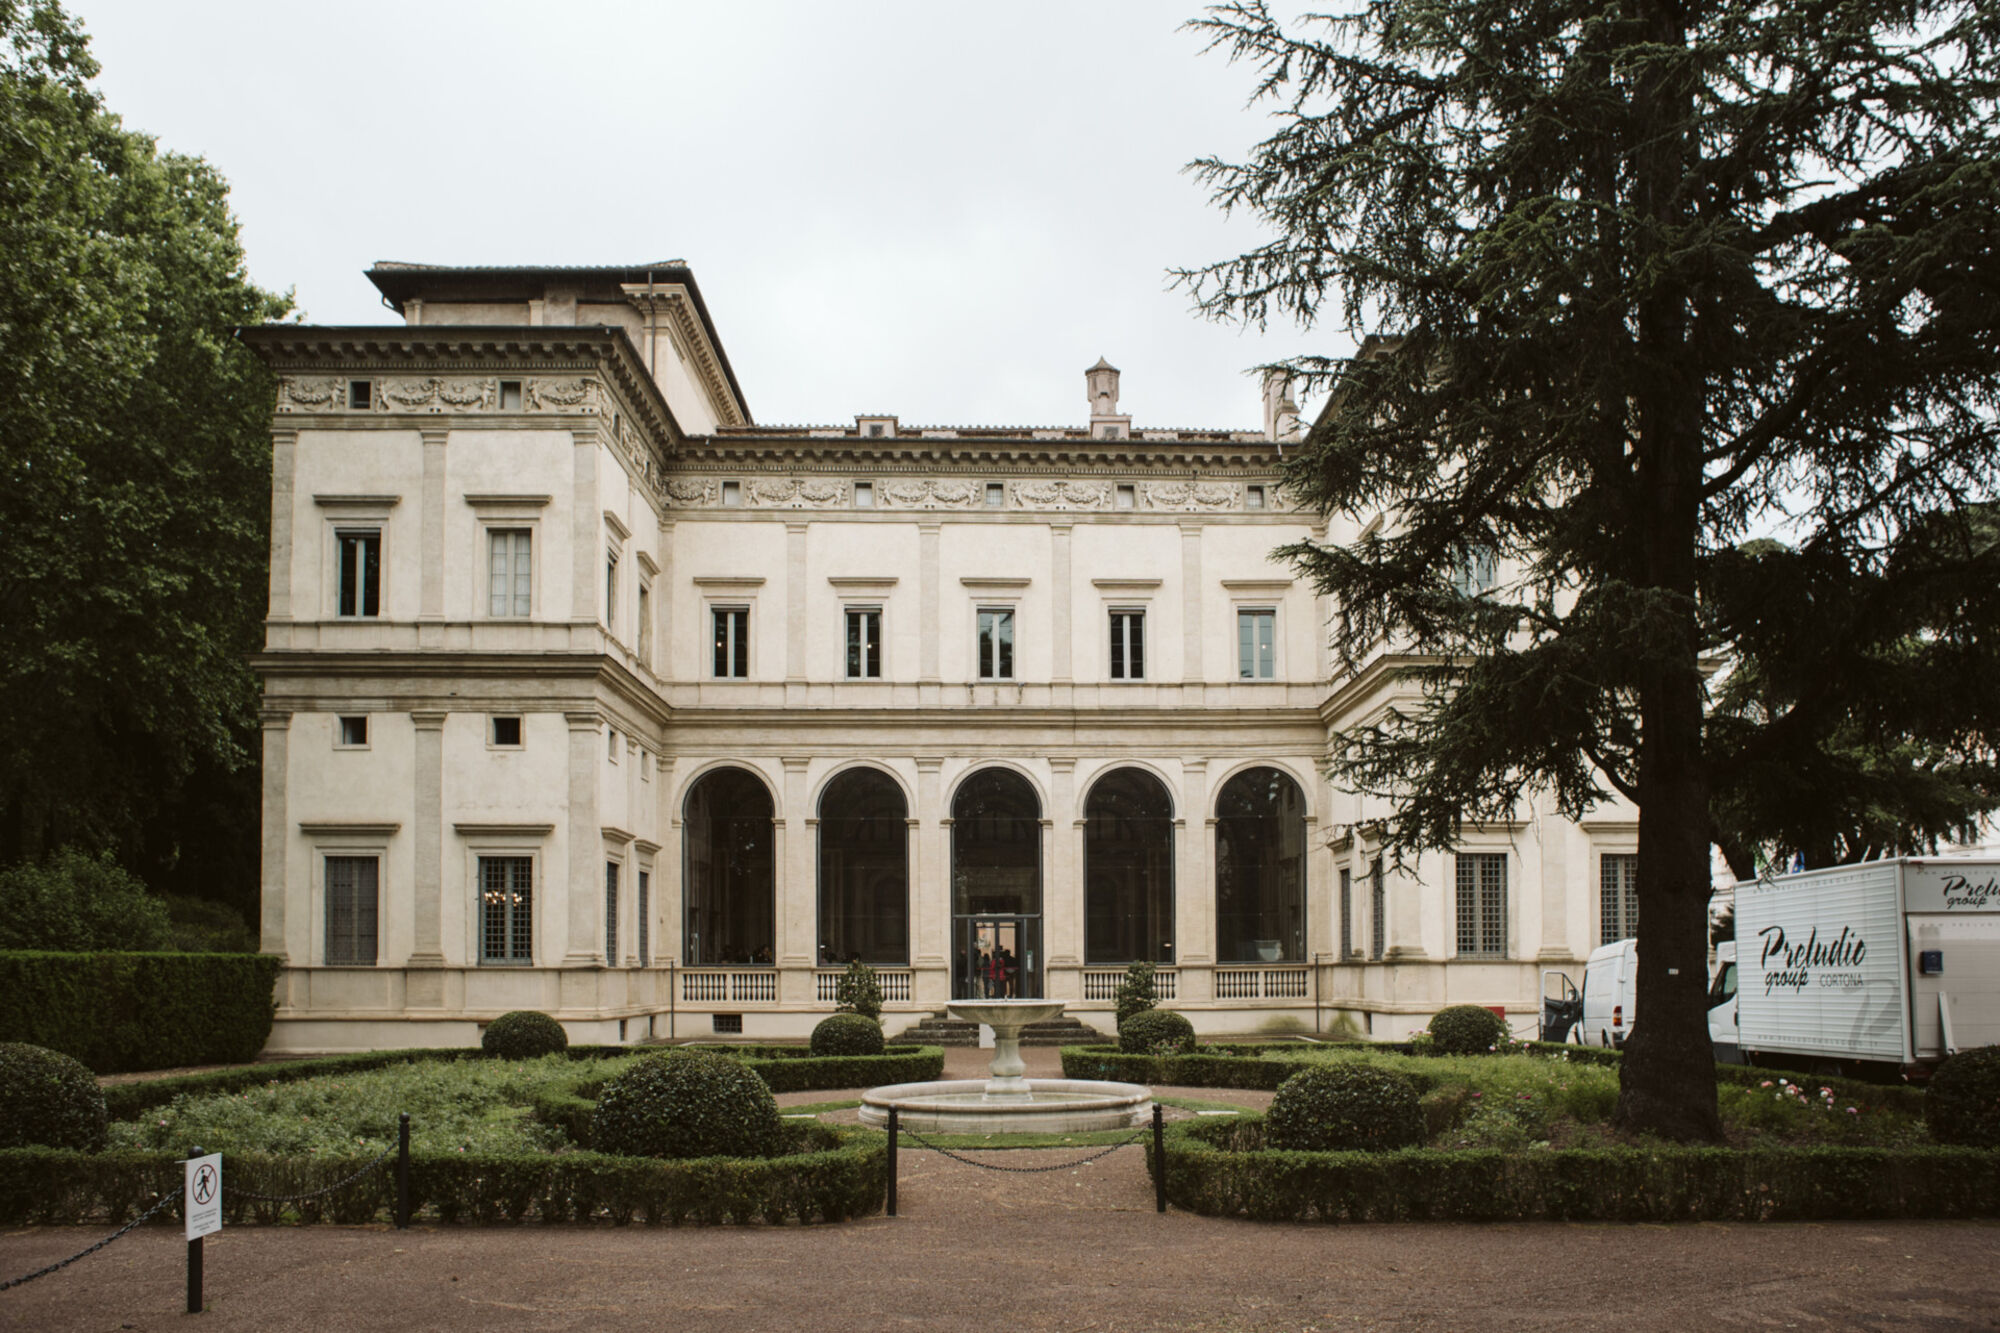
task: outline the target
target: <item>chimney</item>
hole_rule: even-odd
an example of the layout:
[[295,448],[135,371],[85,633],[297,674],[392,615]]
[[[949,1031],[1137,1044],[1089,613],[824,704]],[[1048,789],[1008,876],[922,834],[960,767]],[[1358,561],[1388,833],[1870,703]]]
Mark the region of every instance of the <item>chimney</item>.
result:
[[1294,442],[1300,438],[1300,425],[1299,410],[1290,393],[1291,375],[1281,368],[1272,367],[1265,370],[1262,381],[1263,417],[1264,435],[1266,439],[1281,442]]
[[1118,414],[1120,372],[1101,357],[1099,362],[1086,371],[1087,394],[1090,407],[1090,436],[1095,439],[1130,439],[1130,416]]

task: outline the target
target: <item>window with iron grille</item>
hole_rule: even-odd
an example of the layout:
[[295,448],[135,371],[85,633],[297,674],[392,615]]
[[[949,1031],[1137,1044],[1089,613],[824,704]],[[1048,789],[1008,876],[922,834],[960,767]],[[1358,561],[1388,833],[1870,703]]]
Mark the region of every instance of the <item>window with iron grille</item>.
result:
[[605,954],[607,966],[615,966],[617,962],[618,910],[620,868],[617,862],[607,862],[605,870]]
[[1144,680],[1144,614],[1142,610],[1115,610],[1110,613],[1110,678],[1115,679]]
[[650,966],[650,873],[642,869],[637,876],[636,910],[637,958],[640,966]]
[[1502,957],[1506,951],[1506,855],[1502,853],[1459,854],[1456,858],[1457,952],[1459,956]]
[[1383,859],[1379,856],[1373,859],[1370,869],[1371,889],[1371,957],[1376,960],[1384,959],[1386,948],[1386,897]]
[[1636,936],[1638,915],[1637,880],[1638,857],[1633,854],[1604,854],[1600,860],[1601,945]]
[[330,856],[325,859],[325,961],[327,965],[373,965],[377,964],[379,861],[375,856]]
[[845,611],[846,635],[846,677],[850,679],[881,678],[881,610],[877,608],[851,608]]
[[1340,871],[1339,921],[1339,960],[1345,962],[1351,954],[1352,932],[1352,875],[1350,869],[1344,868]]
[[480,962],[486,964],[526,964],[532,962],[532,894],[533,862],[531,857],[479,857],[478,866],[480,901]]

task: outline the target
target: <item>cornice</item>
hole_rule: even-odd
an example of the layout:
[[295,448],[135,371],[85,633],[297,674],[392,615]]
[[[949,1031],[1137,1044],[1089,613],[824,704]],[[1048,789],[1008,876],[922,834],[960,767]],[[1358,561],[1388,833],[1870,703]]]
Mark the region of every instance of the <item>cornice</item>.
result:
[[876,475],[904,472],[933,472],[948,468],[1012,475],[1045,472],[1052,467],[1109,476],[1184,476],[1192,470],[1227,471],[1236,475],[1253,473],[1276,480],[1282,460],[1270,441],[1240,443],[1211,440],[1161,441],[1039,440],[1024,436],[1015,438],[921,437],[853,437],[837,439],[806,435],[741,437],[708,435],[687,437],[681,457],[693,465],[728,467],[739,471],[860,470]]
[[[280,421],[296,427],[309,417],[338,418],[345,424],[376,422],[418,428],[442,415],[537,419],[555,416],[598,418],[610,415],[602,395],[613,393],[624,417],[640,423],[662,466],[686,438],[624,330],[608,326],[322,326],[279,324],[239,328],[237,336],[279,376],[276,411]],[[344,378],[386,377],[367,410],[345,407]],[[523,381],[523,400],[519,408],[500,408],[499,381],[504,378]]]
[[1337,719],[1386,686],[1392,685],[1409,670],[1439,665],[1442,659],[1429,655],[1384,653],[1369,662],[1361,671],[1340,681],[1329,693],[1319,708],[1320,715],[1330,728]]
[[725,373],[718,350],[696,309],[689,289],[684,283],[671,282],[652,285],[628,283],[621,286],[627,301],[647,316],[654,313],[646,309],[649,303],[667,314],[669,334],[695,371],[695,377],[706,391],[720,425],[741,427],[750,424],[746,413]]

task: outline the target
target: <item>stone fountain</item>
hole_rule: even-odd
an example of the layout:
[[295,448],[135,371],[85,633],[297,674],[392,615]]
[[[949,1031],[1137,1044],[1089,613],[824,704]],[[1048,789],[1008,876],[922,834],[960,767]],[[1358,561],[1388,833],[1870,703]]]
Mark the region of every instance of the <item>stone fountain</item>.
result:
[[1018,1045],[1023,1027],[1060,1016],[1065,1006],[1061,1000],[991,1000],[954,1001],[947,1006],[952,1016],[992,1028],[996,1049],[986,1080],[946,1080],[885,1086],[867,1091],[858,1114],[864,1124],[885,1126],[891,1106],[897,1110],[900,1124],[919,1131],[957,1133],[1076,1132],[1122,1128],[1142,1124],[1150,1113],[1151,1093],[1146,1086],[1108,1081],[1027,1079]]

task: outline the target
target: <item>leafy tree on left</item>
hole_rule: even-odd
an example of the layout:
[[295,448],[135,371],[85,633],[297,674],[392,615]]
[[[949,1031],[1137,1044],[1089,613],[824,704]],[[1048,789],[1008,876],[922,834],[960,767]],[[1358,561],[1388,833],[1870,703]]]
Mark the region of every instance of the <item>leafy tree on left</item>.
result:
[[245,657],[260,645],[269,513],[269,375],[232,337],[233,327],[281,318],[290,303],[249,283],[224,180],[202,160],[158,151],[149,137],[126,130],[88,85],[98,70],[78,22],[48,0],[0,0],[0,646],[0,865],[39,857],[66,843],[109,849],[155,886],[254,904],[257,827],[256,684]]

